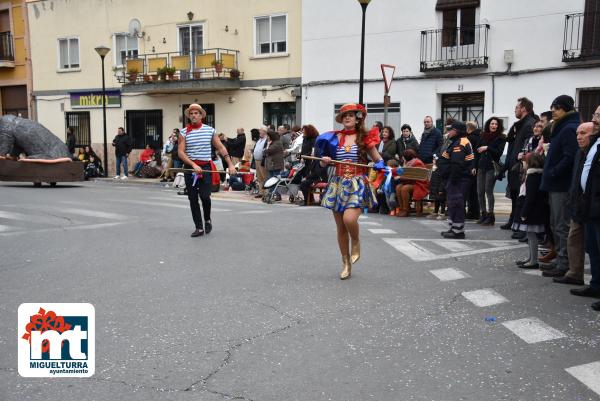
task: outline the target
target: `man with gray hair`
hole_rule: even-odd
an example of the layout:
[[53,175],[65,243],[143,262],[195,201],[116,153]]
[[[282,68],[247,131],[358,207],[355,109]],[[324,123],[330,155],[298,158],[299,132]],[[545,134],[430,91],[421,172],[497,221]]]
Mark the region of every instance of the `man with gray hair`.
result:
[[253,153],[254,163],[255,161],[256,176],[259,186],[259,194],[254,197],[258,198],[262,198],[264,191],[264,184],[267,176],[267,172],[266,167],[264,161],[264,156],[263,152],[267,145],[268,141],[267,130],[268,130],[266,126],[262,126],[259,130],[259,138],[256,143],[254,147]]

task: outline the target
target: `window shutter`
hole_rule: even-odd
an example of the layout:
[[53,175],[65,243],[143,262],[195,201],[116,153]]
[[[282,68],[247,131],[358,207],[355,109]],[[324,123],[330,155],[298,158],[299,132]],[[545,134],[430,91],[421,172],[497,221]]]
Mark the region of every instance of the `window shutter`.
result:
[[582,49],[581,56],[583,57],[600,56],[600,0],[586,0],[585,5],[583,29],[582,42]]
[[480,0],[437,0],[436,6],[436,10],[439,11],[454,9],[465,8],[476,8],[480,6]]

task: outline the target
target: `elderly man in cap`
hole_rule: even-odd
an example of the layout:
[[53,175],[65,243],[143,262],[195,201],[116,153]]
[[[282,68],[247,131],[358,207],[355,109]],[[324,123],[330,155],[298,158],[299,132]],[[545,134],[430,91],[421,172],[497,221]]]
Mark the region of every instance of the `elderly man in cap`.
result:
[[571,217],[568,205],[568,193],[571,183],[575,157],[578,150],[577,136],[576,132],[580,122],[580,115],[574,108],[574,99],[567,95],[560,95],[552,102],[551,107],[553,123],[552,130],[552,140],[545,160],[541,186],[541,190],[548,192],[550,208],[550,224],[552,229],[557,256],[555,265],[548,265],[543,273],[545,277],[563,277],[569,269],[569,262],[567,250],[567,240],[570,229],[569,225]]
[[[185,110],[185,114],[192,122],[185,128],[181,130],[179,142],[178,153],[180,160],[189,168],[193,169],[195,173],[185,172],[185,182],[193,220],[196,228],[190,237],[198,237],[211,232],[212,228],[212,223],[210,215],[211,209],[211,199],[212,173],[203,173],[203,170],[216,170],[211,157],[212,145],[218,151],[225,160],[228,166],[228,172],[233,175],[237,173],[226,149],[219,139],[214,128],[202,123],[202,119],[206,117],[206,113],[200,105],[192,104]],[[198,197],[202,203],[204,218],[204,227]]]
[[470,141],[466,138],[467,134],[466,125],[462,122],[454,122],[448,128],[447,135],[451,145],[446,148],[436,163],[441,174],[447,181],[446,188],[447,194],[449,230],[441,233],[444,238],[455,239],[465,239],[464,229],[465,221],[465,199],[470,183],[471,176],[475,174],[474,154]]

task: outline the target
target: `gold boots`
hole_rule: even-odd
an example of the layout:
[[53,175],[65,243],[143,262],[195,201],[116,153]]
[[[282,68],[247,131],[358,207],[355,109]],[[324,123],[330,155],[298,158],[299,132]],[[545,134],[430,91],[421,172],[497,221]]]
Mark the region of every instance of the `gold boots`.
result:
[[358,238],[356,241],[352,241],[351,250],[351,260],[352,264],[354,264],[359,260],[360,256],[360,241]]
[[343,255],[342,257],[343,265],[343,269],[340,274],[340,279],[343,280],[350,278],[351,274],[351,268],[352,266],[350,260],[350,256],[348,255]]

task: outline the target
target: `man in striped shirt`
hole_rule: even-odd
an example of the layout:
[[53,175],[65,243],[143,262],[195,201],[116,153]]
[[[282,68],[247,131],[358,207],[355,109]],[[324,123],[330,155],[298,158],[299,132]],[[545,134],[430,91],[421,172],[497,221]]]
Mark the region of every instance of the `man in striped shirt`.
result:
[[[216,170],[211,157],[212,145],[216,148],[217,152],[222,155],[228,166],[228,172],[233,175],[236,171],[229,155],[217,135],[214,128],[201,123],[206,116],[206,112],[199,104],[192,104],[186,109],[185,114],[191,122],[188,126],[180,131],[178,154],[181,161],[189,168],[193,169],[195,173],[185,172],[185,182],[193,220],[196,228],[190,237],[198,237],[211,232],[212,228],[212,223],[210,215],[211,209],[211,198],[212,173],[203,173],[203,170]],[[204,219],[204,227],[198,199],[201,199]]]

